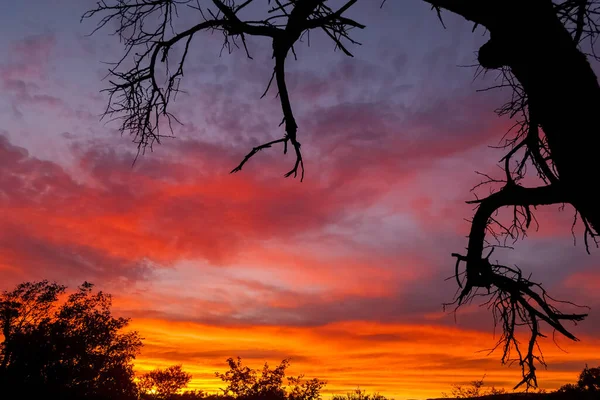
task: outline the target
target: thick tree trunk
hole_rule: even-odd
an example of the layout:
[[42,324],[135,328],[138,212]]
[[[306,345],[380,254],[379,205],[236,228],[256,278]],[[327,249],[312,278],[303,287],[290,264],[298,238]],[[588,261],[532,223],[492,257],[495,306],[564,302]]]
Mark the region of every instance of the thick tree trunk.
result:
[[572,203],[591,223],[597,232],[600,228],[600,199],[598,195],[598,165],[600,153],[600,138],[598,115],[600,111],[600,86],[586,57],[577,49],[576,44],[556,16],[550,1],[528,1],[511,2],[517,6],[506,16],[515,15],[517,20],[500,22],[491,35],[498,35],[507,46],[516,50],[506,61],[515,76],[521,83],[528,94],[530,110],[535,115],[548,139],[548,144],[561,184]]
[[425,0],[430,3],[447,9],[488,28],[492,39],[480,49],[480,62],[484,67],[495,68],[507,65],[526,91],[529,101],[530,112],[534,115],[545,133],[561,186],[567,198],[591,224],[595,231],[600,231],[600,198],[597,194],[598,176],[598,166],[600,162],[600,134],[599,130],[600,98],[600,86],[587,58],[578,50],[577,45],[556,15],[551,0]]

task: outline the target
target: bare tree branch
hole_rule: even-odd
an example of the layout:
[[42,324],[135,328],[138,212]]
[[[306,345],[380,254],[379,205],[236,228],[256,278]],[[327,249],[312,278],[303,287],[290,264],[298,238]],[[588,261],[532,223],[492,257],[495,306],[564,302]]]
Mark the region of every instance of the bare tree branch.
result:
[[[326,0],[294,0],[284,4],[277,1],[267,12],[272,15],[260,21],[242,21],[237,14],[255,0],[247,0],[239,4],[234,0],[212,0],[213,8],[192,0],[116,0],[110,3],[103,0],[98,2],[96,7],[84,14],[83,19],[101,16],[95,31],[115,21],[120,25],[115,31],[126,47],[125,56],[111,68],[109,72],[111,86],[105,90],[109,95],[109,103],[103,116],[121,120],[120,133],[129,132],[138,146],[138,153],[172,135],[171,122],[179,122],[169,110],[170,104],[178,90],[184,74],[184,64],[195,34],[202,31],[221,31],[224,36],[224,47],[231,51],[231,44],[237,47],[236,38],[240,39],[248,57],[251,57],[246,42],[246,36],[266,37],[272,41],[274,65],[273,77],[277,86],[285,127],[284,138],[266,143],[253,149],[231,173],[240,171],[252,156],[276,143],[283,143],[285,155],[289,143],[293,147],[296,158],[293,168],[284,175],[304,178],[304,164],[297,134],[298,129],[285,79],[285,62],[294,45],[304,33],[314,29],[322,29],[345,54],[351,55],[342,42],[358,43],[349,37],[349,29],[365,27],[361,24],[342,15],[358,1],[350,0],[335,11],[324,4]],[[204,21],[169,37],[167,33],[177,12],[177,8],[184,5],[195,10]],[[176,69],[172,72],[168,66],[173,63],[171,50],[180,43],[184,45],[183,53],[175,61]],[[124,71],[120,70],[122,63],[133,53],[134,66]],[[158,63],[166,68],[166,81],[160,81]],[[168,124],[169,134],[165,135],[160,131],[163,119]],[[276,19],[286,21],[273,23]]]

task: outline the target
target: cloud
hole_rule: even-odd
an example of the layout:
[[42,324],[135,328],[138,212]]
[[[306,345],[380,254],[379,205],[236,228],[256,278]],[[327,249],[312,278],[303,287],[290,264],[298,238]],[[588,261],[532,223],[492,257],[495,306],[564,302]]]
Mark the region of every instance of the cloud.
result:
[[[23,237],[49,242],[57,246],[80,246],[131,262],[147,259],[155,263],[167,265],[177,260],[193,258],[205,259],[218,263],[235,260],[241,249],[249,249],[266,240],[284,240],[315,231],[342,218],[346,214],[373,202],[378,196],[377,192],[363,195],[365,189],[359,185],[340,188],[338,184],[323,180],[301,186],[292,180],[280,180],[285,190],[273,186],[270,180],[258,175],[232,175],[198,172],[182,163],[146,158],[131,169],[132,155],[94,149],[81,154],[80,165],[82,169],[78,180],[57,164],[31,157],[26,150],[12,145],[3,137],[0,150],[3,154],[2,180],[4,223],[23,227]],[[219,153],[227,154],[227,150],[210,147],[215,160]],[[211,153],[202,148],[201,155]]]

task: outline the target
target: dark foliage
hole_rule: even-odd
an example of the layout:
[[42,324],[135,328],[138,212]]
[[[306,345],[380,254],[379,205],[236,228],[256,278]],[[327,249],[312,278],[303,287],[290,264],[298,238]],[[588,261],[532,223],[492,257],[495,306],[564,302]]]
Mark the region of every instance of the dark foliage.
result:
[[81,285],[78,290],[61,301],[60,297],[65,294],[65,286],[43,281],[19,284],[12,292],[4,291],[0,296],[0,322],[2,326],[3,341],[0,348],[0,393],[18,393],[18,399],[30,399],[47,398],[68,400],[73,399],[106,399],[123,400],[137,398],[137,391],[133,378],[133,361],[141,346],[141,340],[136,332],[120,332],[128,325],[128,320],[111,316],[111,296],[100,292],[93,292],[93,285],[87,282]]
[[493,386],[489,388],[485,388],[484,382],[484,378],[470,382],[468,386],[457,384],[452,385],[450,393],[442,393],[444,398],[474,398],[482,396],[497,395],[508,393],[503,389],[498,389]]
[[[170,399],[181,389],[185,388],[193,376],[183,370],[181,365],[175,365],[164,369],[156,369],[141,376],[138,383],[138,388],[142,394],[153,394],[148,398],[163,399]],[[188,395],[192,396],[192,392]]]
[[[266,362],[261,370],[256,370],[242,364],[241,357],[236,359],[230,358],[227,361],[229,368],[225,373],[215,373],[227,386],[218,394],[210,394],[200,391],[191,391],[177,392],[187,386],[191,376],[182,370],[181,366],[173,366],[164,370],[158,369],[150,372],[142,376],[139,382],[141,400],[196,400],[200,399],[209,400],[321,400],[321,389],[325,386],[325,382],[315,379],[305,380],[302,375],[295,377],[286,377],[286,371],[290,364],[289,360],[283,360],[276,368],[270,368]],[[365,398],[361,400],[386,400],[382,398]]]
[[595,393],[600,399],[600,366],[596,368],[590,368],[586,365],[580,374],[578,380],[576,384],[567,384],[562,386],[559,390],[559,392],[569,393],[573,394],[582,393]]
[[285,381],[286,370],[290,364],[288,359],[282,361],[279,366],[271,369],[266,362],[260,372],[243,365],[240,357],[235,360],[232,358],[227,359],[229,370],[224,373],[216,373],[217,377],[227,384],[226,388],[222,389],[224,395],[229,396],[241,400],[318,400],[322,398],[320,392],[326,383],[315,378],[308,380],[304,380],[302,375],[297,377],[288,377],[286,386]]

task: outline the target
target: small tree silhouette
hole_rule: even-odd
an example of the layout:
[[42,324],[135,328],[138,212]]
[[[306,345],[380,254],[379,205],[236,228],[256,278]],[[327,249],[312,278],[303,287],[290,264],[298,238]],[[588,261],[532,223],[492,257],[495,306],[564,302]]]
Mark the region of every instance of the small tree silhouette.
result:
[[442,392],[442,396],[446,398],[474,398],[482,396],[493,395],[505,394],[506,390],[502,388],[498,389],[493,386],[488,389],[484,389],[485,386],[484,383],[485,376],[478,380],[472,381],[468,386],[464,386],[459,384],[453,384],[451,390],[449,394]]
[[600,367],[590,368],[586,365],[584,369],[581,373],[578,380],[578,385],[583,391],[592,392],[600,392]]
[[576,384],[567,384],[560,387],[559,392],[576,394],[581,392],[588,393],[592,393],[600,395],[600,367],[594,368],[589,368],[587,364],[586,365],[580,374],[578,380]]
[[243,365],[240,356],[235,360],[230,357],[227,361],[230,369],[224,373],[216,373],[217,377],[227,384],[226,388],[222,390],[224,395],[233,397],[242,400],[318,400],[321,398],[320,391],[327,383],[316,378],[309,380],[303,380],[303,376],[293,377],[287,378],[289,384],[284,386],[285,373],[290,364],[290,359],[285,359],[276,367],[272,369],[265,363],[260,374],[255,370]]
[[157,399],[168,399],[179,391],[187,386],[192,377],[192,375],[182,370],[182,365],[175,365],[164,369],[156,369],[145,374],[140,377],[138,384],[140,391],[147,394],[149,393],[154,394]]

